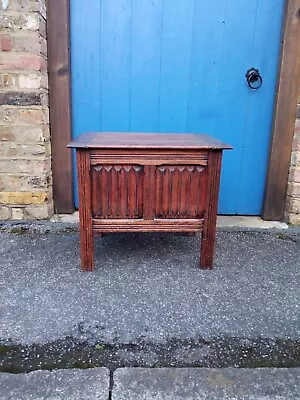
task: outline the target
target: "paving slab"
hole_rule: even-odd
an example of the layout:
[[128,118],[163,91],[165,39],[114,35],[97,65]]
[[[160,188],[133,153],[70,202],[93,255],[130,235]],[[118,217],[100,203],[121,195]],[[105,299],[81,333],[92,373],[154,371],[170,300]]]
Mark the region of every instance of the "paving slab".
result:
[[83,370],[75,369],[71,370],[39,371],[35,371],[28,373],[18,374],[0,373],[0,399],[3,400],[68,400],[108,400],[110,378],[108,369],[103,368],[94,368],[96,369]]
[[132,368],[117,369],[114,374],[114,384],[112,394],[112,400],[226,400],[300,400],[300,369],[239,369],[235,368],[222,369],[168,368],[154,369]]

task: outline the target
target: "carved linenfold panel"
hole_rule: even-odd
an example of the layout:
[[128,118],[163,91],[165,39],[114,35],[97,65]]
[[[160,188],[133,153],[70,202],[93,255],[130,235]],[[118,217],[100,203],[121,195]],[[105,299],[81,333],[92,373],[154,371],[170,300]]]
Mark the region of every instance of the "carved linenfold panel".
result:
[[92,209],[93,217],[102,218],[142,218],[143,214],[143,185],[144,173],[143,166],[139,165],[97,165],[91,166],[92,186]]
[[207,180],[208,176],[206,167],[194,165],[184,165],[180,166],[170,165],[165,165],[156,167],[155,188],[155,218],[203,218],[205,210]]

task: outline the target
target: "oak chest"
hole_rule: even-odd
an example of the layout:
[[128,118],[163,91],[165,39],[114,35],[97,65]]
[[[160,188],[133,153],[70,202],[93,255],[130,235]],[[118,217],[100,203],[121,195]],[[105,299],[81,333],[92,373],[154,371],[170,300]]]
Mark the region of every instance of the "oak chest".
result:
[[223,150],[232,148],[206,135],[194,134],[103,133],[102,133],[85,133],[68,145],[76,149],[79,199],[81,263],[82,271],[94,271],[93,237],[95,233],[122,232],[202,232],[200,262],[200,268],[211,269],[213,264],[220,175]]

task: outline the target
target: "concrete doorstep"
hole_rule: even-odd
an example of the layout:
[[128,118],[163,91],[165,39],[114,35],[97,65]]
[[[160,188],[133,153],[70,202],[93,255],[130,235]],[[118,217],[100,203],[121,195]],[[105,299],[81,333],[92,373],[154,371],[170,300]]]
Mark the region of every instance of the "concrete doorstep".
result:
[[[219,215],[217,221],[217,228],[236,228],[257,230],[271,230],[269,229],[288,230],[288,226],[286,223],[277,221],[264,221],[261,217],[255,216],[225,216]],[[77,211],[72,214],[56,214],[51,218],[50,222],[62,223],[66,223],[79,224],[79,212]]]
[[46,399],[51,400],[160,400],[293,400],[300,399],[300,368],[282,369],[265,368],[251,369],[226,368],[222,369],[188,368],[120,368],[114,372],[112,382],[112,390],[110,391],[110,377],[109,370],[105,368],[97,368],[85,370],[76,370],[36,371],[25,374],[14,374],[4,373],[0,374],[0,400],[42,400]]

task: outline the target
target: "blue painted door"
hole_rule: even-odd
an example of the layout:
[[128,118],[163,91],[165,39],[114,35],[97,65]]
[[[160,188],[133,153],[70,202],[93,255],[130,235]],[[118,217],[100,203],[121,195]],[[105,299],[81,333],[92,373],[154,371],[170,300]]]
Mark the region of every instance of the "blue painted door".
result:
[[[255,0],[249,1],[231,0],[115,0],[71,0],[71,53],[72,75],[73,129],[74,138],[84,131],[190,132],[210,134],[234,146],[234,150],[225,153],[222,173],[219,212],[225,214],[260,215],[262,206],[272,121],[284,4],[284,0]],[[259,90],[253,91],[246,85],[245,72],[252,66],[260,69],[264,84]]]

